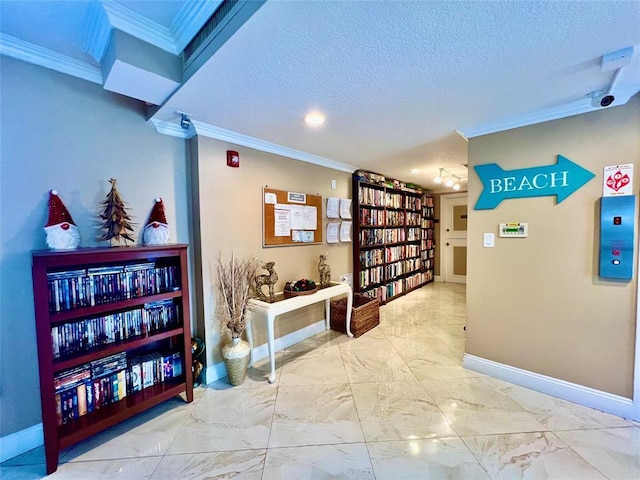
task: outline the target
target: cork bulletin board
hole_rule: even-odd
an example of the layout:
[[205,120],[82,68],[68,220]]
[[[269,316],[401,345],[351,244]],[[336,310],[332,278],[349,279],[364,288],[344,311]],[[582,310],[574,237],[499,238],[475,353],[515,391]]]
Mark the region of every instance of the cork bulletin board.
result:
[[262,192],[263,218],[263,247],[282,246],[298,246],[319,244],[323,243],[322,209],[323,205],[322,196],[290,191],[284,191],[264,187]]

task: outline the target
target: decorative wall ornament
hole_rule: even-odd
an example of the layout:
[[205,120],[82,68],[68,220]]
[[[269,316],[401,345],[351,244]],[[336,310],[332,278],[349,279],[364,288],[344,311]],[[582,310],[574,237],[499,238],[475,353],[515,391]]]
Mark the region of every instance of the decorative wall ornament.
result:
[[474,210],[494,209],[505,199],[547,196],[556,195],[556,204],[561,202],[592,179],[595,175],[561,155],[557,155],[557,163],[553,165],[505,171],[496,164],[473,166],[483,185],[483,190],[475,205]]

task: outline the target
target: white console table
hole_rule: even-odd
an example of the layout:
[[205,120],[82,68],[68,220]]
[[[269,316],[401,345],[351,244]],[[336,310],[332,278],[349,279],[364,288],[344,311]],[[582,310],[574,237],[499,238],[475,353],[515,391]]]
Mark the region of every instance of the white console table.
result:
[[[340,283],[333,283],[330,287],[323,288],[312,294],[296,296],[270,303],[255,299],[250,299],[249,303],[254,312],[253,318],[258,314],[262,314],[266,320],[268,349],[270,362],[270,368],[269,383],[275,382],[275,352],[274,325],[275,320],[278,315],[293,311],[324,300],[325,302],[325,313],[326,329],[330,329],[330,302],[331,298],[347,294],[346,326],[347,336],[354,337],[350,330],[350,324],[353,300],[352,289],[348,284]],[[251,349],[251,353],[253,356],[253,337],[250,323],[246,330]]]

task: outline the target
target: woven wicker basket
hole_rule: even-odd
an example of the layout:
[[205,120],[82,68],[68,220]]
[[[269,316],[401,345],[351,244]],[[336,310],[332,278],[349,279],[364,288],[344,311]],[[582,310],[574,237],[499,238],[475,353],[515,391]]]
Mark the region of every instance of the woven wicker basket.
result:
[[[377,299],[357,293],[353,293],[353,305],[350,325],[350,329],[354,337],[358,337],[376,326],[380,324],[379,317],[379,303]],[[332,329],[346,334],[346,314],[347,298],[331,301],[330,325]]]

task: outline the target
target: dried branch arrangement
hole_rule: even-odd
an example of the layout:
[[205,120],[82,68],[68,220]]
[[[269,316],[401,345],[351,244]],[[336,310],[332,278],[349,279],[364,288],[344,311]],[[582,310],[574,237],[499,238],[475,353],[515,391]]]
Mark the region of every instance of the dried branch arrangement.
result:
[[255,273],[259,263],[256,259],[237,259],[232,252],[230,261],[223,261],[220,254],[214,258],[213,264],[215,275],[215,284],[218,297],[218,316],[222,324],[229,328],[233,338],[241,337],[246,327],[248,311],[248,301],[251,297],[250,288],[254,281]]

